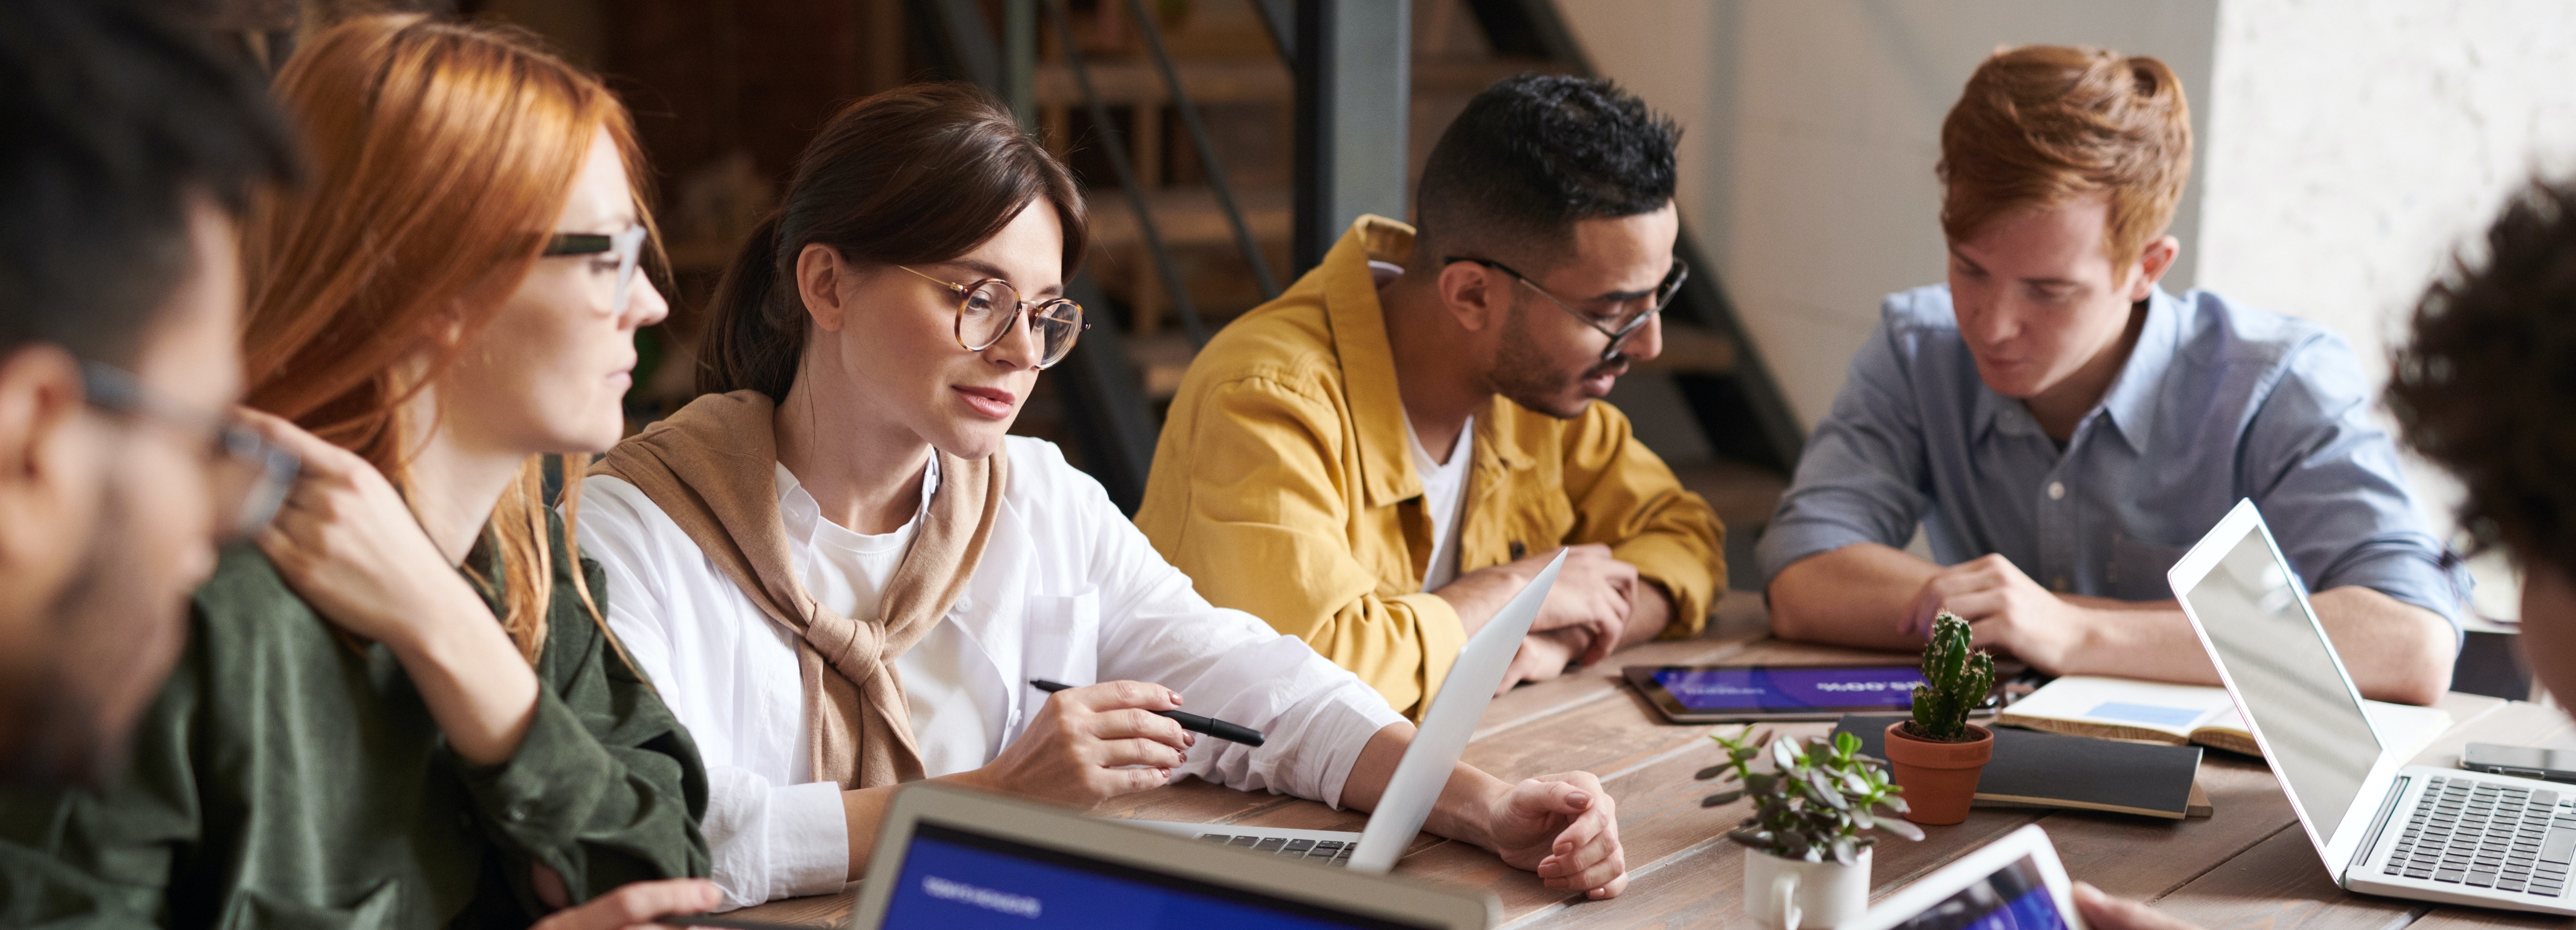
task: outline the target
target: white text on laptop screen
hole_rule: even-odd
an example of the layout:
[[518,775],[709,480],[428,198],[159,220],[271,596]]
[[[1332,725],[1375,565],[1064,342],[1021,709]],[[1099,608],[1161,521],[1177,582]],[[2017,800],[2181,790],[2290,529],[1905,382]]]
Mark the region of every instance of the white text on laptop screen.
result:
[[2301,607],[2293,579],[2256,524],[2188,594],[2192,608],[2221,656],[2253,723],[2265,738],[2268,750],[2311,823],[2330,841],[2381,751],[2363,709],[2338,670],[2325,638]]

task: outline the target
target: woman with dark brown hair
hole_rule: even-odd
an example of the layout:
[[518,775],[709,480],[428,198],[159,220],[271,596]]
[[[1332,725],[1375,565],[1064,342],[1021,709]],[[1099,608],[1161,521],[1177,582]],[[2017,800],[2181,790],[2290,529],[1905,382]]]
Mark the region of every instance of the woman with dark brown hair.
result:
[[[1247,791],[1264,789],[1372,809],[1414,732],[1370,687],[1253,616],[1212,607],[1051,443],[1005,435],[1040,371],[1065,357],[1085,323],[1063,287],[1085,251],[1086,212],[1069,174],[986,94],[960,85],[919,85],[862,100],[833,117],[805,154],[781,208],[740,251],[718,292],[700,371],[705,396],[611,452],[591,473],[582,538],[619,594],[609,622],[700,742],[712,783],[705,825],[728,906],[837,889],[862,874],[884,806],[901,783],[930,778],[1084,807],[1191,775]],[[1459,765],[1428,829],[1482,845],[1560,888],[1608,898],[1625,884],[1612,801],[1588,772],[1546,776],[1513,786]],[[1187,708],[1266,732],[1262,747],[1198,739],[1152,711],[1174,709]],[[1050,696],[1033,679],[1076,685]]]
[[574,499],[559,519],[541,498],[545,459],[572,470],[619,439],[634,329],[664,316],[663,300],[635,269],[650,228],[631,180],[640,166],[624,108],[593,79],[510,33],[410,16],[357,19],[315,35],[277,77],[276,94],[303,134],[314,167],[308,187],[260,206],[246,229],[248,399],[272,439],[303,457],[304,471],[257,548],[231,549],[194,600],[189,651],[140,726],[132,774],[106,791],[0,803],[0,922],[328,927],[619,926],[715,904],[697,813],[705,803],[705,775],[687,735],[607,636],[596,569],[569,545]]

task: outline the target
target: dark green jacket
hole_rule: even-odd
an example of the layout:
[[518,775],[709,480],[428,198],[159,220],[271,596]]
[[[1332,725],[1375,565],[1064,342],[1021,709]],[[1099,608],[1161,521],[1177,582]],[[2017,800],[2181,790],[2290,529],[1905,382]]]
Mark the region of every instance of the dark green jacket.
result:
[[[266,558],[247,546],[227,551],[214,578],[195,595],[189,648],[138,727],[131,770],[103,791],[0,794],[0,927],[516,927],[543,913],[530,888],[531,863],[553,867],[578,901],[632,881],[708,874],[711,859],[698,827],[707,799],[706,777],[692,740],[656,696],[614,652],[575,594],[559,538],[547,641],[536,669],[542,684],[533,723],[513,758],[495,767],[471,767],[453,753],[400,665],[381,644],[356,652],[287,587]],[[598,566],[580,562],[594,594],[605,596]]]

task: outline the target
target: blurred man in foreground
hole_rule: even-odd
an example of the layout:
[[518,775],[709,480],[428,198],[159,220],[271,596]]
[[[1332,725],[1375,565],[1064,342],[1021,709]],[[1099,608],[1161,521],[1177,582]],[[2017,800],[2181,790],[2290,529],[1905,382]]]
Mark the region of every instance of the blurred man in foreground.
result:
[[96,782],[117,770],[125,735],[181,650],[188,595],[213,567],[216,544],[262,522],[294,467],[227,418],[243,382],[237,338],[242,299],[236,226],[257,187],[288,178],[291,148],[258,83],[200,50],[183,34],[128,6],[55,0],[0,0],[0,274],[0,783]]

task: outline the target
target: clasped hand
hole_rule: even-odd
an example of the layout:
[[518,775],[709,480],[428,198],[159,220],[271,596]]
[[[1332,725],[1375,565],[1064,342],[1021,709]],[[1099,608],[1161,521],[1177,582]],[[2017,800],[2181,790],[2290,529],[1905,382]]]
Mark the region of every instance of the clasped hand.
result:
[[2091,612],[2040,586],[2002,555],[1992,554],[1942,569],[1923,584],[1904,622],[1907,634],[1928,637],[1937,611],[1946,609],[1971,623],[1973,645],[2003,650],[2041,670],[2055,675],[2084,646]]
[[[1497,695],[1523,682],[1545,681],[1561,675],[1569,664],[1591,665],[1607,657],[1620,644],[1640,593],[1640,579],[1635,565],[1616,559],[1608,545],[1582,544],[1563,548],[1566,558],[1522,645],[1497,688]],[[1499,568],[1521,571],[1524,578],[1534,578],[1557,553],[1551,550]]]
[[1491,848],[1509,865],[1536,874],[1547,888],[1581,892],[1594,901],[1617,896],[1627,884],[1623,850],[1618,835],[1616,804],[1592,772],[1577,771],[1525,779],[1496,801],[1486,813]]

